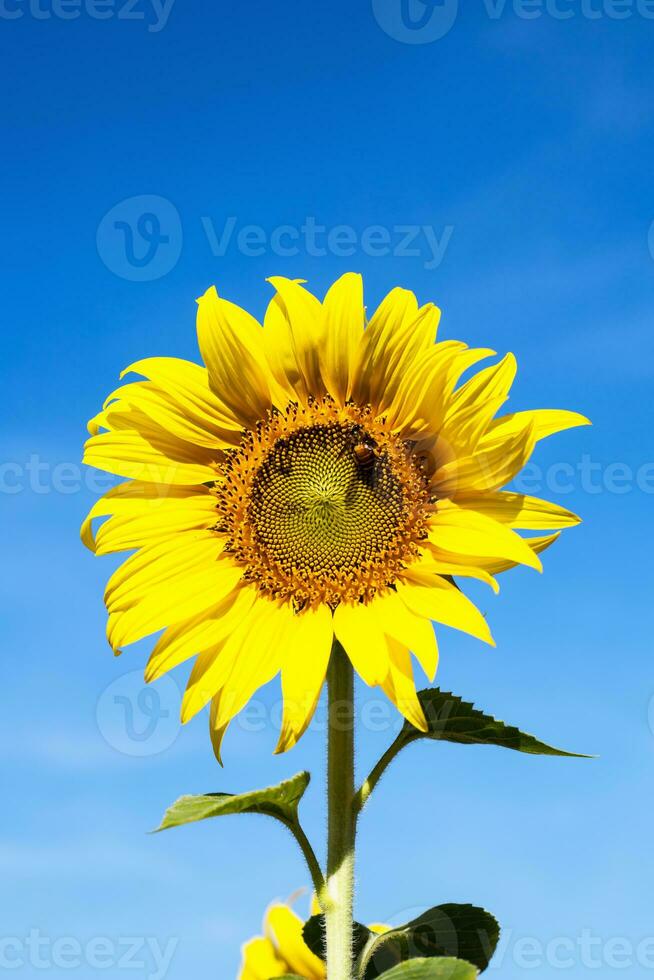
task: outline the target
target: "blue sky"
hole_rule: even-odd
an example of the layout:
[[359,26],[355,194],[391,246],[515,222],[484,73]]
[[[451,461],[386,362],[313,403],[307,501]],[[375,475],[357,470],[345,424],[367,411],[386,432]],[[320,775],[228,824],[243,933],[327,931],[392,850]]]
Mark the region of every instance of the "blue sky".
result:
[[[308,831],[320,842],[323,834],[323,733],[312,730],[293,753],[273,759],[273,726],[236,725],[226,741],[224,772],[214,764],[202,717],[181,732],[175,722],[183,670],[147,700],[138,681],[147,643],[114,660],[105,644],[102,587],[115,562],[91,558],[78,542],[78,522],[102,488],[78,467],[86,425],[126,364],[155,353],[195,358],[194,299],[210,285],[260,315],[270,295],[266,275],[305,277],[318,293],[349,268],[363,273],[370,308],[396,283],[443,307],[442,335],[516,354],[520,370],[512,407],[573,407],[595,423],[540,444],[528,488],[582,513],[585,521],[548,553],[543,577],[522,570],[505,575],[500,598],[476,591],[498,640],[494,652],[453,633],[443,634],[440,684],[555,744],[600,756],[596,761],[528,758],[499,750],[429,744],[412,748],[396,763],[364,816],[359,854],[358,917],[397,922],[439,901],[473,901],[492,910],[506,927],[495,976],[572,977],[646,977],[654,967],[651,812],[654,799],[654,715],[650,633],[652,576],[647,542],[654,488],[651,427],[654,206],[652,195],[652,4],[610,0],[438,4],[399,1],[246,3],[59,0],[2,0],[0,46],[4,82],[1,262],[5,272],[3,345],[5,417],[2,458],[4,703],[0,725],[4,802],[0,816],[1,952],[16,977],[106,975],[144,977],[236,976],[240,944],[257,930],[266,904],[309,883],[289,836],[262,818],[234,819],[147,837],[166,805],[182,793],[252,789],[310,767],[315,778],[303,808]],[[365,731],[357,753],[362,776],[388,742],[386,732]],[[273,684],[259,699],[274,708],[280,695]],[[362,712],[371,693],[358,691]]]

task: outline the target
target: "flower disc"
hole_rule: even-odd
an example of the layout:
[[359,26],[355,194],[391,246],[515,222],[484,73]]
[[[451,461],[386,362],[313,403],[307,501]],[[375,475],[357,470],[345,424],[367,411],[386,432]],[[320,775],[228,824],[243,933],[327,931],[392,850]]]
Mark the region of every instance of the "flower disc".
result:
[[409,448],[370,418],[370,414],[351,406],[339,411],[327,398],[302,410],[294,406],[284,415],[274,416],[257,430],[230,459],[225,511],[235,556],[247,566],[247,574],[263,591],[294,599],[298,606],[317,600],[334,605],[341,599],[372,595],[376,589],[393,583],[399,562],[413,556],[418,540],[424,535],[423,516],[428,500],[427,485]]

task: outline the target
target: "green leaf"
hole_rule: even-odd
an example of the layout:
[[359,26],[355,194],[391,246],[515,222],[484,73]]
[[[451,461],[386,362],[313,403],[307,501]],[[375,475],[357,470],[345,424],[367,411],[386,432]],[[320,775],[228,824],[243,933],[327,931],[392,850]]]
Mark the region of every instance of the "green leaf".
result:
[[297,811],[298,805],[310,781],[310,773],[302,772],[275,786],[236,795],[221,793],[193,796],[183,796],[167,809],[158,831],[214,817],[241,813],[250,814],[261,814],[273,817],[288,825],[296,823],[298,818]]
[[418,958],[406,961],[383,974],[384,980],[474,980],[479,975],[475,966],[460,959],[449,957],[437,959],[430,959]]
[[[325,959],[326,934],[325,916],[320,914],[311,917],[305,924],[303,928],[303,940],[312,953],[322,959]],[[373,935],[367,927],[354,921],[353,926],[353,949],[355,959],[359,956]]]
[[585,758],[592,757],[555,748],[522,731],[475,708],[473,704],[464,701],[459,697],[436,688],[424,690],[418,694],[429,728],[424,734],[406,721],[394,746],[397,750],[421,738],[449,741],[464,744],[496,745],[529,754]]
[[374,945],[368,949],[366,957],[369,964],[365,974],[367,980],[373,980],[396,964],[417,957],[456,957],[471,963],[481,971],[487,967],[499,940],[500,928],[496,919],[485,909],[468,904],[449,903],[434,907],[403,926],[397,927],[377,938]]

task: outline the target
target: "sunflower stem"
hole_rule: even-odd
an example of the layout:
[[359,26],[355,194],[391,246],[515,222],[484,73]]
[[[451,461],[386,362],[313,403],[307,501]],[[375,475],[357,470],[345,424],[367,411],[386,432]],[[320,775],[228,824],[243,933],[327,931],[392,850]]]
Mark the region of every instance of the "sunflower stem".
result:
[[354,788],[354,736],[353,673],[351,665],[340,644],[334,642],[328,673],[328,830],[327,891],[330,903],[326,911],[327,980],[352,980],[353,964],[353,900],[354,882],[355,820],[353,808]]

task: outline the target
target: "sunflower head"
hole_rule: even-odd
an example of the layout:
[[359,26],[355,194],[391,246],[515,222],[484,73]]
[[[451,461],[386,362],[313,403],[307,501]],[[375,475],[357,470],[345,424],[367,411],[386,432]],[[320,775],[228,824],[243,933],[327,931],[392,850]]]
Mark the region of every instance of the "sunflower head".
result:
[[303,923],[289,905],[275,902],[267,910],[263,925],[263,935],[253,938],[243,946],[241,970],[238,980],[269,980],[291,974],[306,980],[326,980],[326,971],[324,962],[312,953],[303,939]]
[[[145,671],[148,681],[196,655],[182,707],[184,721],[211,702],[211,732],[217,756],[226,727],[258,688],[281,672],[285,707],[278,750],[293,746],[310,722],[323,684],[332,645],[338,639],[366,684],[380,686],[412,725],[426,727],[413,679],[412,654],[432,679],[439,659],[433,621],[493,642],[485,620],[460,589],[459,579],[477,578],[497,589],[495,574],[519,564],[540,569],[539,554],[579,518],[557,505],[502,489],[526,463],[539,439],[588,420],[573,412],[540,409],[497,416],[508,396],[516,368],[512,354],[461,382],[463,374],[494,352],[436,338],[440,313],[431,303],[421,308],[408,290],[394,288],[367,320],[361,278],[350,273],[335,282],[321,303],[299,282],[278,278],[262,325],[211,289],[198,301],[198,342],[205,366],[169,357],[148,358],[125,369],[142,377],[118,387],[91,422],[84,461],[127,479],[94,505],[82,529],[83,540],[97,553],[134,551],[108,581],[108,638],[114,650],[161,631]],[[94,537],[91,520],[108,516]],[[519,530],[547,532],[524,538]]]
[[[304,940],[304,923],[292,909],[292,899],[289,904],[277,902],[268,907],[263,924],[263,935],[254,938],[243,945],[241,969],[238,980],[273,980],[278,977],[291,975],[308,980],[326,980],[326,966],[324,961],[316,956]],[[366,931],[379,935],[389,931],[390,926],[376,923],[368,926]],[[311,909],[312,916],[320,915],[320,909],[314,897]]]

